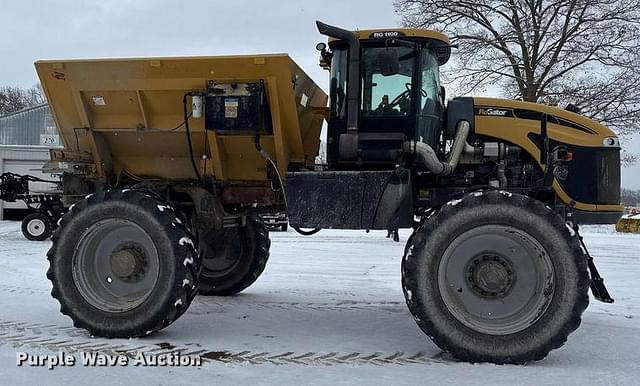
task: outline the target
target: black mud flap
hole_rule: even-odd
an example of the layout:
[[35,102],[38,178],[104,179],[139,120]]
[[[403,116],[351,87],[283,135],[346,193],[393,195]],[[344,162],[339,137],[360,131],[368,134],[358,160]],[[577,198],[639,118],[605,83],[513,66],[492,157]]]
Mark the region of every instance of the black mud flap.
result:
[[607,303],[614,303],[614,299],[609,294],[604,283],[604,279],[600,276],[593,260],[590,256],[589,258],[589,268],[591,275],[591,282],[590,287],[594,298],[602,302]]
[[409,171],[405,169],[387,171],[346,171],[290,173],[287,177],[286,190],[289,221],[292,227],[332,229],[394,229],[411,227],[413,222],[413,198]]
[[[608,303],[609,304],[614,303],[614,299],[610,295],[604,283],[604,279],[599,273],[596,267],[593,257],[590,255],[581,235],[577,233],[581,244],[583,250],[588,260],[588,268],[590,272],[591,279],[590,288],[595,299],[604,303]],[[577,227],[574,227],[574,231],[578,232]]]

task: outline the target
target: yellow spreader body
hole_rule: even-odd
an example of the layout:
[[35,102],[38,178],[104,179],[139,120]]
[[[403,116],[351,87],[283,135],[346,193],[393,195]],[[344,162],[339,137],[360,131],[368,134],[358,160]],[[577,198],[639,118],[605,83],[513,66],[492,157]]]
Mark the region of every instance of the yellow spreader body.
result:
[[[66,150],[77,152],[79,156],[91,154],[97,178],[103,178],[107,175],[117,175],[123,170],[133,175],[175,179],[194,178],[184,133],[182,102],[183,95],[189,91],[206,89],[210,84],[263,81],[269,110],[272,130],[261,136],[261,144],[277,163],[282,174],[292,162],[302,165],[312,165],[318,151],[321,127],[327,103],[327,96],[287,54],[203,57],[38,61],[35,65],[50,104]],[[190,122],[194,157],[203,175],[214,175],[217,181],[249,181],[266,180],[265,163],[253,145],[254,136],[251,131],[220,134],[213,130],[204,131],[204,119],[191,117]]]

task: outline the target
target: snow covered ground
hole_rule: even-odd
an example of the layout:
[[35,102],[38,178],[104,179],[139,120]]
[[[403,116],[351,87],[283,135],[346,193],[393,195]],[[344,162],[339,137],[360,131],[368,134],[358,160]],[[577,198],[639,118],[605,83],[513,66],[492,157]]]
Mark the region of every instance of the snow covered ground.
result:
[[[401,232],[400,244],[384,238],[384,232],[323,231],[308,239],[293,233],[272,233],[271,257],[265,272],[255,285],[242,294],[229,298],[197,297],[188,312],[168,329],[144,339],[116,340],[89,337],[85,332],[71,327],[71,321],[58,312],[58,303],[49,296],[50,286],[45,276],[47,265],[45,254],[51,243],[29,242],[22,237],[18,222],[0,222],[0,385],[56,383],[77,384],[274,384],[445,384],[640,384],[640,235],[615,234],[612,227],[584,227],[583,234],[616,303],[607,305],[592,301],[584,316],[582,325],[563,348],[552,352],[546,360],[524,366],[503,366],[461,363],[442,353],[416,326],[405,305],[400,286],[400,262],[408,232]],[[32,354],[56,355],[59,351],[79,356],[81,352],[115,353],[126,351],[160,353],[175,351],[200,354],[205,359],[201,367],[60,367],[53,369],[16,366],[16,353],[22,351]]]

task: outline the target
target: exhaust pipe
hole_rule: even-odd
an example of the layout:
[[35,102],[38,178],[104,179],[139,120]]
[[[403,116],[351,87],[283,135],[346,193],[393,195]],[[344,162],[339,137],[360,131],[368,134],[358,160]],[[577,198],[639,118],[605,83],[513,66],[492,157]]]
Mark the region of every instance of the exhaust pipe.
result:
[[358,36],[353,32],[317,21],[316,22],[317,27],[320,34],[335,38],[347,42],[349,46],[349,61],[347,83],[347,129],[346,133],[341,134],[339,140],[339,150],[340,158],[344,160],[352,160],[357,158],[359,137],[358,133],[359,119],[359,90],[360,54],[360,42]]
[[[470,129],[470,125],[468,121],[461,120],[458,124],[455,139],[450,153],[446,162],[440,161],[435,152],[429,145],[421,142],[410,141],[404,143],[403,149],[406,153],[417,154],[423,161],[428,170],[435,174],[444,176],[449,175],[455,170],[458,164],[461,154],[466,147],[467,139]],[[466,150],[469,151],[468,147]]]

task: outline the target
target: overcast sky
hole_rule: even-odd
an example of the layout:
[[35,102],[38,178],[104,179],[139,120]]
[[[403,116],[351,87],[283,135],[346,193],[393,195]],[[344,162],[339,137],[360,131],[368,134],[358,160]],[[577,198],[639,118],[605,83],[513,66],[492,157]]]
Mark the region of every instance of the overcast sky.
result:
[[[153,0],[64,0],[47,1],[25,0],[0,0],[0,30],[1,44],[0,85],[30,87],[38,82],[32,63],[38,59],[88,58],[107,57],[241,54],[287,52],[326,91],[327,73],[319,68],[315,44],[326,39],[319,35],[314,23],[316,19],[350,29],[397,27],[401,20],[393,11],[393,0],[330,0],[320,1],[288,0],[195,0],[185,1]],[[640,190],[640,164],[623,172],[623,186]],[[640,149],[640,137],[632,142],[635,149]]]
[[0,0],[0,36],[4,37],[2,44],[3,57],[0,84],[30,86],[38,82],[32,64],[37,59],[136,56],[202,55],[287,52],[325,89],[327,82],[327,73],[319,68],[315,44],[326,39],[317,32],[315,19],[351,29],[373,27],[391,27],[399,25],[399,19],[393,11],[392,0],[350,0],[317,2],[298,0],[230,0],[226,1],[212,0],[169,1],[165,0],[67,0],[45,1],[23,0]]

